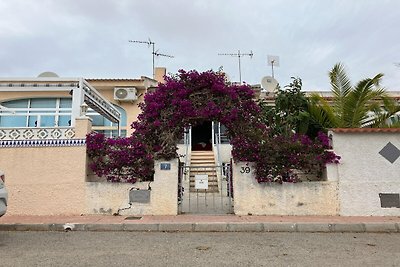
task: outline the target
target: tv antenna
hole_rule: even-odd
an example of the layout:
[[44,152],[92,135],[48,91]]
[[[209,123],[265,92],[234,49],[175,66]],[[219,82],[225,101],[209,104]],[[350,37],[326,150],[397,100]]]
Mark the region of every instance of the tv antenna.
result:
[[272,72],[272,78],[274,78],[274,66],[277,67],[279,67],[279,57],[277,56],[268,55],[267,58],[269,67],[270,66],[271,66]]
[[155,42],[151,41],[150,37],[148,40],[149,41],[130,40],[128,41],[134,43],[138,43],[147,44],[149,48],[151,45],[152,49],[152,60],[153,78],[155,78],[155,56],[161,56],[166,57],[173,58],[175,57],[170,55],[159,53],[158,50],[155,50]]
[[250,53],[241,53],[239,49],[237,53],[220,53],[217,55],[224,56],[233,56],[238,58],[239,75],[240,83],[240,84],[242,83],[241,74],[241,57],[244,56],[250,56],[251,59],[253,57],[253,53],[251,50]]

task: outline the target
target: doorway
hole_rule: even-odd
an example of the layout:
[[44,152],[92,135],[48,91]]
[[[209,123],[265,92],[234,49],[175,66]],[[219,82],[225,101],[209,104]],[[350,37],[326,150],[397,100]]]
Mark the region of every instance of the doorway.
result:
[[212,149],[212,122],[210,121],[206,121],[193,127],[192,128],[191,134],[192,138],[192,143],[191,145],[192,151],[211,151]]

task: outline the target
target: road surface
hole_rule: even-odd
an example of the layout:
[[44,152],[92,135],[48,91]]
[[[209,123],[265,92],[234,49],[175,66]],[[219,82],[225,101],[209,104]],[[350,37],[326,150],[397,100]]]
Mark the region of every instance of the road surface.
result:
[[176,266],[227,266],[231,267],[236,266],[400,266],[400,233],[384,234],[358,233],[174,233],[152,232],[0,232],[0,266]]

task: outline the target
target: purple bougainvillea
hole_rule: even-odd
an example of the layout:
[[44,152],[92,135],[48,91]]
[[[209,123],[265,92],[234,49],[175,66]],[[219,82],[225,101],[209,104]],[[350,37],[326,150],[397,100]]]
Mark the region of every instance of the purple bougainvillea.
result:
[[105,137],[104,134],[98,133],[91,133],[87,135],[87,152],[92,161],[89,166],[96,175],[106,177],[108,181],[115,182],[123,182],[134,183],[139,179],[143,181],[147,181],[152,180],[153,168],[154,163],[152,154],[147,151],[145,144],[133,136],[126,138],[118,138],[114,139]]
[[254,92],[249,85],[233,85],[227,84],[222,73],[211,71],[201,72],[180,70],[178,74],[165,77],[165,83],[159,85],[156,91],[145,94],[144,101],[139,104],[142,111],[137,120],[131,125],[134,130],[132,136],[125,138],[110,139],[101,134],[92,133],[87,136],[87,152],[92,161],[90,166],[97,175],[104,176],[109,180],[115,182],[135,182],[139,179],[144,180],[151,179],[153,173],[154,159],[162,159],[169,160],[177,157],[177,143],[182,137],[185,127],[194,126],[205,121],[219,121],[227,127],[227,132],[233,147],[232,154],[235,161],[245,161],[256,162],[256,179],[260,182],[297,182],[295,175],[291,175],[291,169],[310,170],[322,170],[326,163],[337,162],[339,157],[329,150],[329,138],[321,132],[315,140],[310,140],[307,136],[299,135],[269,137],[268,128],[260,117],[260,107],[254,100]]

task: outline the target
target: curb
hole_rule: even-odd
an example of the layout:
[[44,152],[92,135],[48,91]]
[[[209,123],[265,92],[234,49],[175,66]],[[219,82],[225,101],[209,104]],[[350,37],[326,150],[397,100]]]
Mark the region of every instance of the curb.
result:
[[0,224],[0,231],[88,231],[92,232],[109,231],[153,232],[296,232],[339,233],[347,232],[356,233],[400,233],[400,223],[303,223],[278,223],[274,222],[256,223],[247,222],[245,223],[235,222],[227,223],[214,223],[164,223],[112,224],[102,224],[90,223],[86,224],[78,223],[52,224],[22,224],[16,223],[4,224]]

